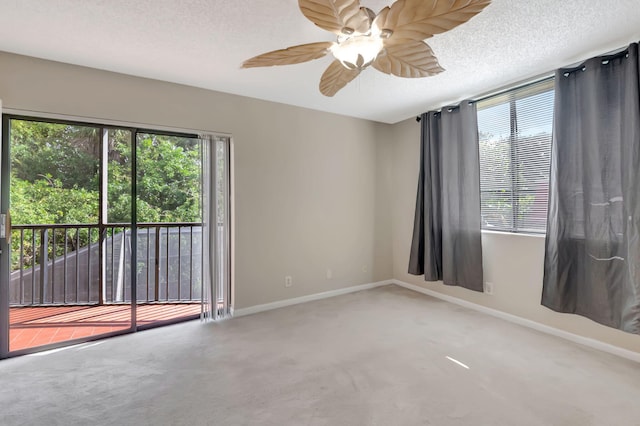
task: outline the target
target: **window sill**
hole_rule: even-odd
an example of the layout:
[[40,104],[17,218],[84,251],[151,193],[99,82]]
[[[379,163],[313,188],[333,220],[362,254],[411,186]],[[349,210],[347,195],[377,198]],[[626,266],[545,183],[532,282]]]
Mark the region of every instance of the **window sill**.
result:
[[540,238],[544,239],[546,237],[545,234],[540,234],[515,232],[501,231],[488,230],[482,229],[480,233],[489,235],[512,236],[523,237],[536,238]]

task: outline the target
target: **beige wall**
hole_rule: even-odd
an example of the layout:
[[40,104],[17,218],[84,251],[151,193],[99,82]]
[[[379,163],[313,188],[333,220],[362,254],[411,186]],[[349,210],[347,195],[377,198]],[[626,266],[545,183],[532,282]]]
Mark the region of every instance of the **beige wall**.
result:
[[494,292],[491,296],[455,287],[444,286],[440,283],[426,283],[422,278],[407,274],[409,254],[411,242],[419,165],[419,145],[420,129],[414,118],[394,125],[392,130],[393,144],[392,222],[393,238],[393,262],[394,278],[451,296],[528,319],[572,333],[597,340],[640,353],[640,336],[605,327],[579,316],[556,313],[540,305],[544,255],[544,237],[496,233],[483,233],[482,239],[484,263],[485,281],[494,283]]
[[[104,120],[128,121],[152,126],[166,126],[228,133],[233,136],[235,147],[235,259],[236,309],[391,278],[390,213],[388,198],[390,166],[385,162],[389,144],[376,136],[391,132],[387,125],[242,97],[9,54],[0,52],[0,96],[5,108],[38,111]],[[284,275],[292,275],[294,286],[284,288]],[[326,269],[333,269],[333,279],[326,279]]]

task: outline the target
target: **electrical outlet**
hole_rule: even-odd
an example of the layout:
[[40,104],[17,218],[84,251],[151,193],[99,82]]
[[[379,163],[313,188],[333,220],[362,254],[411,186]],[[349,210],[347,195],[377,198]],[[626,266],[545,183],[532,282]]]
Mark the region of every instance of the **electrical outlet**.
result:
[[493,295],[494,287],[493,283],[489,282],[485,282],[484,291],[485,294],[489,295]]
[[285,287],[292,287],[293,283],[292,281],[292,277],[290,276],[285,276]]
[[369,272],[368,271],[368,266],[365,264],[363,264],[361,269],[363,273]]
[[333,278],[333,274],[331,269],[327,269],[326,274],[326,278],[327,280],[331,280]]

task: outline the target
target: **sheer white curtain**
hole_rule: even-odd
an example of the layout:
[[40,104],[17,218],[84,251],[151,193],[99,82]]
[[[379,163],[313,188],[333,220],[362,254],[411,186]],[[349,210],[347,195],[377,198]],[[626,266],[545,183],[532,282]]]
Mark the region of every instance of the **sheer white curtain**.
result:
[[229,161],[229,139],[213,135],[200,135],[202,150],[202,247],[203,287],[202,320],[217,320],[227,317],[230,313],[231,309],[229,254],[230,250],[229,241]]

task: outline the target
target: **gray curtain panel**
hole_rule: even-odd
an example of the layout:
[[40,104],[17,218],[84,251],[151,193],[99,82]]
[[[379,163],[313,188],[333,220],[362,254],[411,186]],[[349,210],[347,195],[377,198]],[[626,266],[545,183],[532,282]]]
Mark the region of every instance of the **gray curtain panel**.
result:
[[590,59],[577,68],[558,70],[556,74],[553,146],[542,304],[556,311],[581,315],[608,326],[640,334],[640,233],[640,84],[638,44],[631,44],[627,51],[615,55]]
[[422,115],[421,126],[421,158],[412,243],[409,264],[409,274],[424,275],[426,281],[442,280],[444,284],[464,287],[476,291],[483,291],[483,275],[481,237],[479,148],[476,107],[474,103],[465,101],[458,107],[445,108],[440,112],[430,112]]

